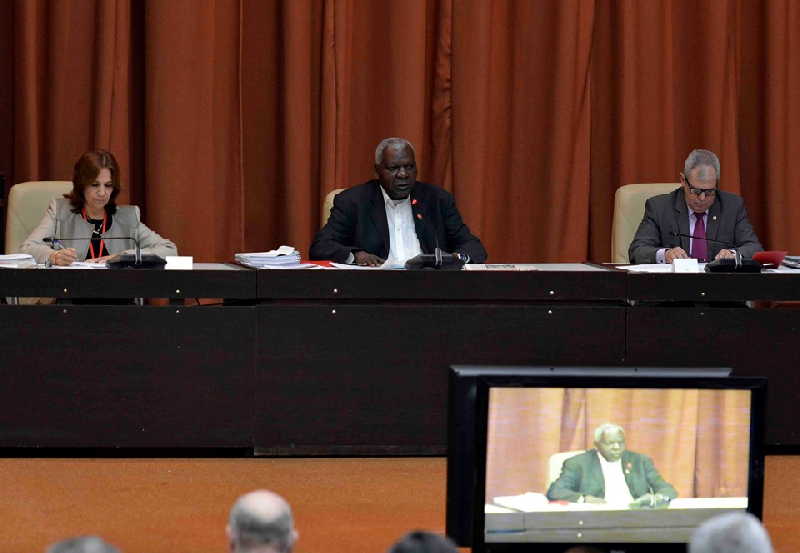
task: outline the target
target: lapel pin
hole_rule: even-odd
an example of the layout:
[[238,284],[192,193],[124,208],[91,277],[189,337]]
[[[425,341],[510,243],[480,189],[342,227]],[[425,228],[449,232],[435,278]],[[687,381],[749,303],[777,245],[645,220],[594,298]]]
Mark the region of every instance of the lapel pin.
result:
[[412,205],[416,205],[417,203],[417,199],[412,199],[411,204]]
[[717,220],[717,216],[712,216],[712,220],[716,221]]
[[417,216],[417,218],[421,220],[423,217],[421,213],[418,213]]

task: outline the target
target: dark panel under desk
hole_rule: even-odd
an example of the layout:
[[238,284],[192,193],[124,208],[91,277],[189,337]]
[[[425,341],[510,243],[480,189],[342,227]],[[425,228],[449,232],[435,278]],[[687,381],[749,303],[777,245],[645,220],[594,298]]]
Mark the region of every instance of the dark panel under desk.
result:
[[0,394],[0,447],[86,447],[103,448],[126,447],[243,447],[251,445],[251,410],[255,316],[253,308],[219,307],[190,308],[117,306],[1,306],[0,311],[0,349],[3,353]]
[[800,311],[793,309],[751,309],[744,307],[637,307],[628,310],[628,364],[645,366],[708,367],[732,367],[737,376],[764,376],[769,378],[765,435],[768,446],[800,446],[800,402],[796,399],[800,385]]
[[762,300],[800,300],[800,273],[759,273],[747,274],[725,273],[639,273],[631,272],[627,280],[628,286],[627,297],[632,300],[641,301],[680,301],[703,302]]
[[[621,302],[625,299],[627,274],[622,271],[586,266],[585,270],[487,271],[443,271],[425,270],[413,271],[321,270],[290,271],[268,270],[258,271],[258,297],[264,299],[317,299],[333,301],[346,300],[417,300],[450,301],[468,300],[475,301],[612,301]],[[577,268],[580,264],[567,264]]]
[[254,441],[257,453],[282,455],[385,454],[443,454],[446,450],[446,412],[448,367],[452,364],[478,363],[499,364],[563,364],[618,365],[624,356],[625,308],[548,305],[502,304],[393,303],[291,304],[283,303],[258,305],[259,347],[257,355]]
[[256,271],[232,264],[202,264],[191,270],[124,269],[120,270],[88,269],[4,269],[0,271],[0,296],[74,298],[226,298],[247,299],[256,297]]

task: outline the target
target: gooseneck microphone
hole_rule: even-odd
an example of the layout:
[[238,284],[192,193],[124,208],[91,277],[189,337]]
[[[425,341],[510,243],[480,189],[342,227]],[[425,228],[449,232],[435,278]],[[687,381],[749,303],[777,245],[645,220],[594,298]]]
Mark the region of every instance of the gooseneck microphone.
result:
[[[112,269],[133,268],[152,268],[157,269],[164,268],[167,260],[155,254],[142,254],[140,244],[137,238],[131,236],[125,237],[111,237],[101,236],[102,240],[106,241],[111,240],[129,240],[134,242],[134,254],[120,254],[116,260],[107,263],[108,267]],[[87,238],[45,237],[42,242],[50,244],[56,249],[60,249],[59,246],[63,247],[63,242],[70,242],[87,240]]]
[[[139,243],[137,239],[133,237],[108,237],[100,235],[103,241],[114,240],[129,240],[133,241],[135,246],[134,251],[135,260],[137,263],[141,263],[141,251]],[[50,237],[44,237],[43,241],[54,246],[59,246],[63,242],[81,241],[87,238],[72,238]],[[55,250],[60,248],[54,247]]]
[[[460,270],[466,261],[460,256],[456,254],[446,253],[441,250],[438,243],[438,238],[434,228],[428,222],[421,213],[417,212],[416,217],[427,230],[432,234],[434,241],[434,254],[429,254],[421,253],[405,262],[405,269],[423,269],[428,268],[446,270]],[[416,200],[412,200],[412,205],[417,204]]]
[[724,241],[715,240],[715,239],[696,237],[685,233],[680,233],[673,230],[670,234],[675,237],[684,237],[697,240],[702,240],[707,242],[711,242],[719,244],[723,244],[727,249],[731,249],[732,245],[730,242]]
[[[756,273],[761,271],[762,265],[756,261],[749,259],[743,259],[740,251],[735,251],[735,255],[734,259],[724,258],[710,261],[706,264],[705,271],[710,272],[743,273]],[[720,244],[727,249],[732,249],[732,244],[729,242],[706,238],[695,237],[688,234],[672,231],[670,234],[676,237],[683,237]]]

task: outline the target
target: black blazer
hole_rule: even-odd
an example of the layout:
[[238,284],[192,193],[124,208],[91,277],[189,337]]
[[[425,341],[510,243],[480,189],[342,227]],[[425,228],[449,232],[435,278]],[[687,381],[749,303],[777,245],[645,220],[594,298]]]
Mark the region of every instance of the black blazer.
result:
[[[563,464],[561,473],[558,479],[552,483],[547,492],[548,499],[576,502],[582,494],[601,498],[605,497],[605,482],[596,448],[592,449],[566,460]],[[648,456],[625,450],[621,457],[624,476],[632,497],[636,499],[647,493],[659,493],[673,499],[679,495],[674,487],[663,479],[654,466],[653,462]]]
[[[336,194],[328,221],[317,234],[310,248],[310,258],[345,262],[351,252],[362,250],[386,259],[389,253],[389,232],[383,195],[378,180],[372,180]],[[472,234],[462,220],[451,194],[439,187],[417,181],[411,194],[412,210],[416,231],[423,253],[433,253],[436,246],[449,253],[459,252],[469,255],[471,262],[482,263],[487,259],[486,251],[478,238]]]
[[[656,251],[661,248],[669,248],[680,246],[689,254],[689,238],[676,236],[678,234],[689,234],[689,216],[682,186],[671,193],[654,196],[646,201],[644,217],[629,247],[629,262],[636,264],[656,262]],[[754,253],[763,249],[748,219],[746,210],[742,197],[723,191],[718,191],[714,202],[709,209],[706,234],[708,238],[720,242],[708,242],[709,259],[713,260],[719,250],[724,248],[735,249],[745,258],[751,258]]]

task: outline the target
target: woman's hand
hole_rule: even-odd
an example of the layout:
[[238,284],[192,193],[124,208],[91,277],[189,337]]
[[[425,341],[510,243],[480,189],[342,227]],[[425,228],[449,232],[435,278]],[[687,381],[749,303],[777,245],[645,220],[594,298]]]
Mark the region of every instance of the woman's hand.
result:
[[77,257],[77,251],[73,248],[67,248],[54,251],[49,257],[52,265],[67,266],[76,261]]
[[87,259],[86,261],[90,263],[109,263],[107,262],[115,261],[119,256],[119,254],[112,254],[114,255],[110,255],[92,259]]

